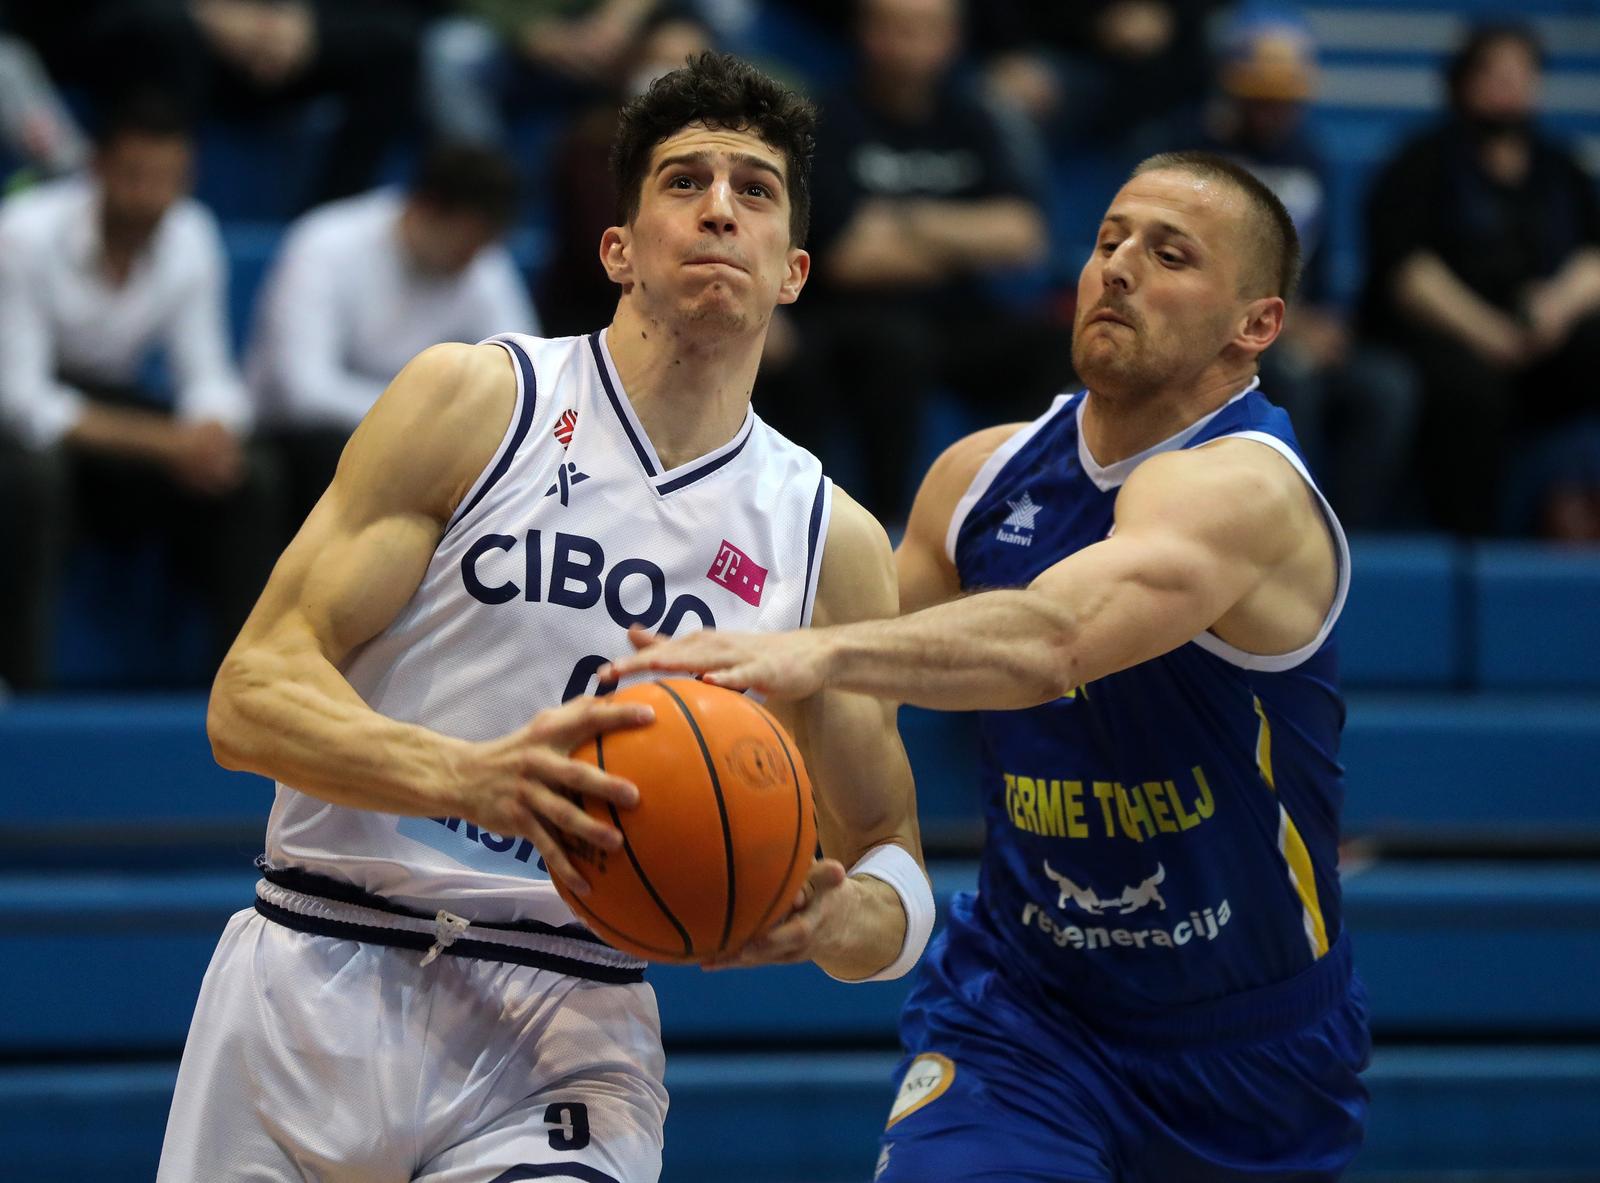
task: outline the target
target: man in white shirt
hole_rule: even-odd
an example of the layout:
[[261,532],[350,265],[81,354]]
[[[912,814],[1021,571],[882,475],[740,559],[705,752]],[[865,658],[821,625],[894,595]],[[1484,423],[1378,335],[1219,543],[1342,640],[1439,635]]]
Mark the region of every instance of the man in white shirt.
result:
[[[266,461],[246,448],[251,406],[228,350],[225,304],[226,265],[220,235],[211,214],[187,195],[193,157],[188,131],[175,107],[148,95],[118,108],[102,129],[91,173],[40,185],[0,205],[0,545],[17,574],[0,582],[0,678],[25,687],[46,683],[53,591],[69,526],[118,541],[155,530],[168,535],[181,566],[208,594],[221,655],[270,571],[277,512]],[[158,356],[171,376],[170,406],[142,381]]]
[[442,146],[428,153],[408,190],[382,189],[322,206],[293,223],[262,293],[247,359],[247,374],[261,415],[282,450],[290,480],[292,525],[298,525],[329,483],[346,439],[398,371],[418,352],[441,342],[473,343],[504,331],[540,332],[524,281],[500,240],[514,218],[518,181],[512,164],[498,153],[469,146]]

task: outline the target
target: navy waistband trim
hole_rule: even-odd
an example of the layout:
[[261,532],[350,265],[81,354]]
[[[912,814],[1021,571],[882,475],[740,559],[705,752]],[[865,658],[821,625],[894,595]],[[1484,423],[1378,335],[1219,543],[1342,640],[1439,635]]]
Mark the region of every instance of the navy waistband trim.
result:
[[[433,919],[432,914],[407,908],[352,884],[295,867],[272,867],[262,855],[256,859],[256,867],[267,882],[289,890],[368,908],[394,915],[429,921]],[[612,947],[586,927],[578,924],[556,926],[535,921],[497,923],[472,920],[472,926],[477,929],[551,936],[583,941],[607,948]]]
[[[462,938],[439,950],[444,955],[515,964],[609,984],[632,984],[644,981],[644,969],[606,966],[545,952]],[[268,920],[295,931],[423,952],[435,946],[435,939],[427,933],[416,933],[298,914],[258,898],[254,904],[256,911]]]

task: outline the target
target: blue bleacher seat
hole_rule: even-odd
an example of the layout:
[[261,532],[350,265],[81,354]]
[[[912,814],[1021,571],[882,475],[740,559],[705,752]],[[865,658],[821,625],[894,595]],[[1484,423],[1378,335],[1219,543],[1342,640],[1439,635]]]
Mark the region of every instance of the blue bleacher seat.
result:
[[1600,690],[1600,552],[1559,551],[1548,547],[1505,545],[1480,549],[1473,555],[1472,614],[1477,683],[1487,689],[1547,689]]
[[[1600,1158],[1600,1053],[1592,1049],[1509,1045],[1460,1049],[1425,1047],[1379,1049],[1365,1078],[1373,1095],[1368,1141],[1348,1179],[1414,1183],[1490,1183],[1494,1180],[1589,1182]],[[706,1053],[669,1055],[666,1078],[672,1101],[667,1121],[662,1183],[701,1183],[709,1178],[758,1179],[763,1183],[857,1183],[870,1175],[892,1089],[893,1051],[748,1056]],[[175,1062],[0,1068],[0,1137],[7,1146],[8,1171],[33,1183],[147,1183],[154,1173],[176,1071]],[[1047,1106],[1049,1097],[1026,1099]]]
[[1339,627],[1341,676],[1349,687],[1449,688],[1462,684],[1466,673],[1461,645],[1465,636],[1462,548],[1446,539],[1428,536],[1400,538],[1369,536],[1352,539],[1352,585]]
[[1594,770],[1600,766],[1600,702],[1592,698],[1493,696],[1361,695],[1352,698],[1341,754],[1346,770],[1345,830],[1351,834],[1394,833],[1456,837],[1474,833],[1489,841],[1548,835],[1576,838],[1600,835],[1600,794],[1594,792]]

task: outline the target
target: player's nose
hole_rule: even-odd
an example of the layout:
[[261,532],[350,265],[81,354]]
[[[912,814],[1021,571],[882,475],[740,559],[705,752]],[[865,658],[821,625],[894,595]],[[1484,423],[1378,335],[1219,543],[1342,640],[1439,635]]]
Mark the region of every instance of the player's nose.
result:
[[1135,278],[1132,263],[1132,255],[1125,241],[1103,261],[1101,275],[1103,286],[1110,288],[1117,288],[1123,291],[1131,291],[1135,285]]
[[703,229],[716,233],[730,233],[736,230],[737,224],[731,184],[724,178],[718,178],[707,188],[701,211],[701,225]]

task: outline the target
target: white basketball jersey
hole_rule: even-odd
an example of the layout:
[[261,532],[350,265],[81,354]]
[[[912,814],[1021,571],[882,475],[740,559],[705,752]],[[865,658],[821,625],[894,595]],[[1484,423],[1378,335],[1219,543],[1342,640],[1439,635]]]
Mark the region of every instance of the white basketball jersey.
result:
[[[749,413],[729,443],[687,464],[666,471],[636,418],[606,348],[603,331],[584,337],[545,340],[515,333],[490,339],[511,354],[519,381],[516,407],[501,446],[448,525],[416,592],[391,625],[349,657],[342,672],[370,706],[384,715],[475,742],[501,736],[568,698],[595,691],[598,666],[630,651],[628,625],[678,635],[704,627],[777,632],[809,624],[831,504],[831,486],[816,459]],[[328,876],[430,917],[440,907],[482,923],[563,928],[577,923],[557,894],[528,839],[483,831],[464,819],[403,817],[340,807],[280,783],[268,827],[267,863]],[[620,955],[592,944],[580,942],[613,962]]]

